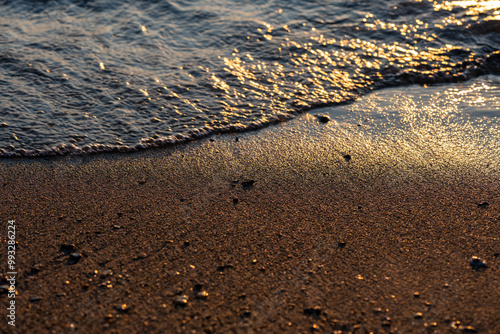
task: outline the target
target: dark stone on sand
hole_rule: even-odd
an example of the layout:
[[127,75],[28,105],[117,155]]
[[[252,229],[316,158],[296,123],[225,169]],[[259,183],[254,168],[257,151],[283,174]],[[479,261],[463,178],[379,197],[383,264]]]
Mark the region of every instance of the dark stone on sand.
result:
[[341,248],[345,248],[346,244],[346,242],[338,242],[338,247]]
[[415,297],[413,298],[419,298],[420,296],[419,292],[414,292],[413,296]]
[[234,267],[231,265],[221,265],[223,266],[218,266],[217,269],[218,272],[222,272],[226,270],[226,269],[230,269]]
[[190,242],[188,241],[184,241],[183,246],[182,244],[183,248],[186,248],[190,246]]
[[3,284],[1,285],[0,286],[0,294],[7,294],[9,290],[10,285],[8,284]]
[[42,300],[42,297],[36,296],[37,297],[32,297],[28,300],[31,302],[37,302]]
[[78,253],[72,253],[69,255],[68,264],[75,264],[79,262],[82,258],[82,255]]
[[61,244],[60,247],[59,251],[65,253],[65,254],[69,254],[75,251],[76,249],[75,245],[73,244]]
[[315,307],[305,308],[304,309],[304,314],[308,316],[313,316],[318,317],[321,315],[322,311],[321,307],[317,306],[313,306]]
[[477,207],[482,208],[486,208],[490,205],[489,204],[488,202],[483,202],[477,205],[479,206]]
[[42,265],[40,264],[36,264],[34,265],[33,265],[27,273],[29,275],[34,275],[38,273],[42,269]]
[[319,121],[323,123],[328,123],[330,121],[330,117],[328,115],[320,114],[316,116]]
[[470,261],[470,267],[471,265],[472,269],[477,270],[485,269],[488,267],[485,261],[484,262],[481,258],[474,256],[473,256]]
[[244,312],[243,310],[242,317],[246,318],[250,318],[251,316],[251,312],[247,310],[245,310]]
[[238,198],[233,198],[233,204],[236,205],[237,205],[239,201]]
[[383,321],[382,322],[382,326],[387,327],[391,326],[391,318],[389,317],[384,317]]
[[237,138],[236,136],[235,141],[238,142],[239,140],[238,136]]
[[348,162],[351,160],[351,156],[348,154],[347,154],[342,157]]
[[244,190],[248,190],[252,189],[255,182],[254,180],[248,180],[250,181],[246,181],[241,183],[242,187]]
[[423,315],[421,312],[417,312],[413,315],[415,319],[422,319]]

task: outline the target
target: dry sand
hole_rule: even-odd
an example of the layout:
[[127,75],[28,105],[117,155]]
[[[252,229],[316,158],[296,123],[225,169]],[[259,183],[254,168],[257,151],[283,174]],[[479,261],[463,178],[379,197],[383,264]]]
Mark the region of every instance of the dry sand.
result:
[[[6,273],[6,220],[16,219],[17,265],[16,329],[9,326],[5,317],[8,300],[4,290],[0,297],[0,330],[15,333],[253,333],[281,332],[370,333],[500,333],[500,198],[498,162],[486,152],[466,153],[451,145],[427,147],[366,138],[361,131],[331,122],[324,125],[308,114],[283,125],[245,134],[215,136],[186,146],[133,154],[0,162],[0,197],[3,246],[0,251],[2,273]],[[487,267],[476,271],[469,263],[473,255],[487,262]],[[71,262],[69,253],[82,254],[80,260]],[[187,304],[182,305],[182,296],[187,296]]]

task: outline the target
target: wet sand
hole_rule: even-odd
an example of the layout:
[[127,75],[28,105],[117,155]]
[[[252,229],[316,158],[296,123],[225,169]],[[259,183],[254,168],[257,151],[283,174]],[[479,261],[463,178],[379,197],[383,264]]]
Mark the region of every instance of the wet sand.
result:
[[[432,155],[415,147],[389,145],[365,138],[361,132],[332,122],[324,125],[308,114],[283,125],[250,133],[217,136],[183,147],[134,154],[85,157],[71,157],[0,163],[0,215],[4,232],[8,219],[15,219],[18,263],[16,329],[7,325],[5,316],[8,300],[4,292],[0,297],[2,331],[22,333],[138,333],[246,333],[259,332],[392,333],[500,333],[500,197],[498,163],[473,156],[456,157],[462,153],[452,147],[432,147]],[[472,267],[470,261],[475,255],[487,264],[487,268]],[[5,246],[0,250],[2,274],[6,273]],[[72,259],[70,253],[82,255]]]

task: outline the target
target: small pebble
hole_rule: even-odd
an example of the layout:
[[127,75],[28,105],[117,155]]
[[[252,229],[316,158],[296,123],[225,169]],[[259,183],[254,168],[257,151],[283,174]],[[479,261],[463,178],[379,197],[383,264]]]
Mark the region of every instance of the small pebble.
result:
[[415,319],[422,319],[423,315],[421,312],[418,312],[413,315]]
[[196,298],[201,299],[207,299],[209,294],[205,291],[203,290],[196,293]]
[[42,269],[42,265],[40,264],[36,264],[30,268],[30,270],[29,274],[33,275],[37,273]]
[[304,313],[305,315],[314,316],[320,316],[322,311],[321,307],[317,306],[313,306],[315,307],[305,308],[304,309]]
[[477,205],[479,206],[477,207],[482,208],[486,208],[490,205],[489,204],[488,202],[483,202]]
[[346,242],[338,242],[338,247],[341,248],[345,248],[346,244]]
[[137,255],[136,259],[144,259],[148,257],[147,253],[143,252],[141,252]]
[[181,296],[177,296],[174,300],[174,305],[177,307],[185,307],[187,305],[188,301],[188,296],[184,295],[179,295]]
[[413,298],[419,298],[420,296],[419,292],[414,292],[413,296],[415,297]]
[[215,269],[219,272],[223,272],[224,270],[233,268],[233,266],[231,265],[222,265],[220,266],[219,266]]
[[37,302],[42,300],[42,297],[36,296],[37,297],[32,297],[29,299],[31,303],[32,302]]
[[242,187],[244,190],[248,190],[252,189],[255,182],[254,180],[248,180],[250,181],[246,181],[241,183]]
[[113,271],[109,269],[107,269],[101,272],[101,277],[104,277],[113,275]]
[[69,257],[69,261],[71,264],[75,264],[79,262],[82,258],[82,255],[78,253],[71,253]]
[[236,205],[237,205],[239,201],[238,198],[234,198],[233,200],[233,204]]
[[472,326],[459,326],[459,329],[465,333],[477,333],[477,330]]
[[131,308],[126,304],[121,304],[117,306],[116,305],[116,310],[120,311],[121,312],[126,312]]
[[391,324],[391,318],[389,317],[384,317],[383,321],[382,322],[382,326],[390,326]]
[[470,266],[475,270],[479,270],[487,268],[487,263],[480,258],[475,256],[473,256],[470,261]]
[[351,160],[351,156],[348,154],[344,155],[343,158],[347,161],[345,162],[349,162]]
[[75,245],[73,244],[61,244],[60,247],[59,251],[64,253],[69,254],[75,251],[76,249]]
[[319,121],[323,123],[327,123],[331,120],[329,116],[328,115],[320,114],[316,116]]

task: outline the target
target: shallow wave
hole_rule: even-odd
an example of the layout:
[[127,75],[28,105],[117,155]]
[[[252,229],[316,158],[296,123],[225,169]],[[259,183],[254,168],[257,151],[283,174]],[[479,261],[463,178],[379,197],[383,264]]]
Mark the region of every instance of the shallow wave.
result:
[[394,86],[416,84],[427,85],[464,81],[481,75],[500,73],[500,15],[494,1],[387,1],[383,2],[259,1],[251,4],[227,1],[61,1],[0,1],[2,15],[0,35],[0,157],[82,154],[109,151],[125,152],[181,143],[215,133],[250,130],[289,119],[312,108],[349,102],[375,89]]

